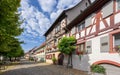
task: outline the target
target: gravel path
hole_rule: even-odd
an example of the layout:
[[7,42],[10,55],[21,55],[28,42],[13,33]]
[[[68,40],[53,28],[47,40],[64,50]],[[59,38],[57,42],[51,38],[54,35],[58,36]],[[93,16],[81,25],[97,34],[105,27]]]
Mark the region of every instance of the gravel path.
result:
[[62,66],[52,65],[44,63],[40,63],[28,62],[22,62],[22,63],[16,66],[8,71],[7,71],[4,73],[0,74],[1,75],[88,75],[86,73],[81,71],[72,69],[68,69]]

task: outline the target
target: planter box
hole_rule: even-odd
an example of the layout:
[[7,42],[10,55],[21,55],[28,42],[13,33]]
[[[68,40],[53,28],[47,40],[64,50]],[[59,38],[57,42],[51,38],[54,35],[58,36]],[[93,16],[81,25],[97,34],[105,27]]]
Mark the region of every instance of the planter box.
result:
[[90,75],[104,75],[106,74],[97,73],[93,73]]

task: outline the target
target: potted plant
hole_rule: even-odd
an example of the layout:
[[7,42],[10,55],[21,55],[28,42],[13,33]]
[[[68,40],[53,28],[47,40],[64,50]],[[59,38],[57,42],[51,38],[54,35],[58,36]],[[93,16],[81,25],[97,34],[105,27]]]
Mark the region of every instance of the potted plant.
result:
[[99,65],[92,65],[91,68],[92,75],[105,75],[105,68],[103,66]]
[[56,60],[55,55],[53,55],[52,58],[53,64],[56,65],[56,64],[57,58]]

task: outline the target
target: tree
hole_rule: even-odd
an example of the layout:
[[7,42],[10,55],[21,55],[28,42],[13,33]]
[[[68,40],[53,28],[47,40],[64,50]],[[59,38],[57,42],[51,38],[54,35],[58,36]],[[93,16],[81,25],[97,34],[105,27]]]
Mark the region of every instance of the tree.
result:
[[72,53],[75,49],[76,48],[75,43],[76,45],[76,39],[72,36],[70,37],[63,37],[58,44],[59,51],[62,53],[69,55],[67,67],[68,67],[68,65],[72,67]]
[[9,52],[11,50],[9,46],[9,43],[10,45],[13,40],[14,42],[13,38],[15,38],[15,37],[20,35],[22,33],[23,29],[21,28],[20,27],[20,26],[22,22],[20,19],[20,16],[19,18],[20,14],[18,12],[18,8],[20,5],[20,1],[22,0],[0,0],[0,51],[1,55],[3,53]]
[[21,41],[20,43],[17,38],[12,38],[15,40],[10,43],[12,44],[9,44],[10,50],[11,51],[7,52],[5,56],[9,57],[9,58],[11,62],[11,58],[15,57],[14,58],[20,57],[24,55],[24,52],[21,46],[20,45]]

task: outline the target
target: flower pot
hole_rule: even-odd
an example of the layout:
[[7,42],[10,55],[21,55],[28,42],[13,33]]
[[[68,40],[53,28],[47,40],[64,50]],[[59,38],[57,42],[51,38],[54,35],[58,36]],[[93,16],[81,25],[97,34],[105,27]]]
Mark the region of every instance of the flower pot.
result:
[[54,45],[53,44],[53,48],[56,49],[58,47]]
[[98,73],[93,73],[90,75],[104,75],[106,74]]

